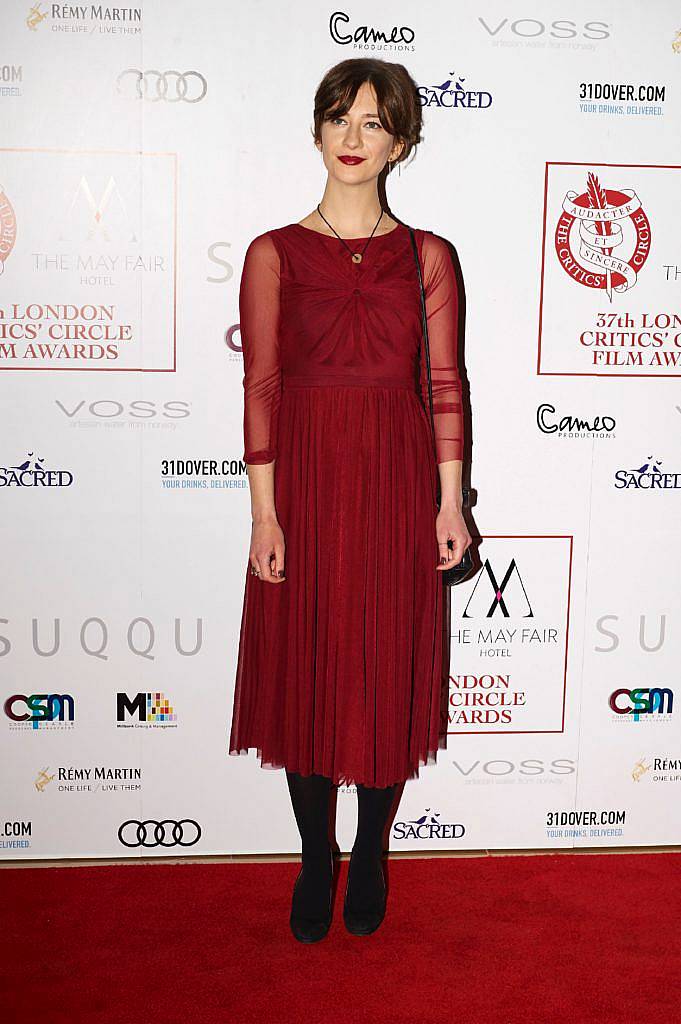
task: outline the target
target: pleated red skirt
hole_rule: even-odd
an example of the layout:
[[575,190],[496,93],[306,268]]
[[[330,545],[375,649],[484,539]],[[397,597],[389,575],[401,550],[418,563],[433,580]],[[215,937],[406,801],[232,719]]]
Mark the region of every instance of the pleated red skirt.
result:
[[353,783],[382,787],[418,776],[420,766],[435,762],[438,749],[446,747],[449,664],[449,632],[445,614],[447,591],[439,571],[436,532],[436,466],[427,414],[412,382],[338,384],[327,377],[321,385],[285,374],[278,421],[281,442],[275,464],[274,501],[285,541],[285,583],[269,584],[250,573],[247,560],[229,751],[234,756],[255,748],[262,767],[326,775],[336,784]]

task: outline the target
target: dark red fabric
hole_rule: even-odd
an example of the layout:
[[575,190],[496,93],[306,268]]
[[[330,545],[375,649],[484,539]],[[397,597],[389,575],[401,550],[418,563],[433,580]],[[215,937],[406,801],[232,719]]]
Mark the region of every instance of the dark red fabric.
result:
[[[435,420],[435,453],[427,403],[427,383],[421,349],[421,307],[417,272],[408,231],[404,225],[370,240],[361,263],[355,264],[341,240],[292,223],[256,237],[248,247],[240,287],[240,314],[244,364],[244,455],[246,463],[274,462],[275,505],[286,544],[286,581],[278,586],[264,583],[245,568],[245,587],[229,753],[238,754],[255,747],[263,766],[327,775],[335,781],[384,786],[416,776],[446,743],[447,638],[443,635],[443,590],[435,531],[437,462],[461,459],[463,444],[460,379],[457,363],[457,284],[447,244],[427,231],[415,230],[426,294]],[[367,238],[347,240],[352,250],[363,251]]]
[[[408,385],[411,389],[417,376],[424,406],[428,409],[427,378],[422,352],[420,373],[416,374],[417,352],[422,334],[420,296],[416,268],[406,225],[400,225],[388,234],[371,238],[361,264],[355,264],[341,241],[295,223],[257,236],[247,248],[240,287],[240,327],[244,364],[244,460],[250,464],[268,463],[276,457],[283,377],[300,378],[307,384]],[[416,228],[415,233],[426,297],[437,462],[463,458],[463,427],[460,380],[457,363],[458,292],[447,243],[431,233]],[[362,252],[368,239],[346,239],[352,250]]]

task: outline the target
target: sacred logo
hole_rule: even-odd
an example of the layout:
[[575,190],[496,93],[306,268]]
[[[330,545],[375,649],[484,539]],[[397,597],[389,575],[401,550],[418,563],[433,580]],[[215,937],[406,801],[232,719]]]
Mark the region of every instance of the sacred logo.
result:
[[16,239],[16,217],[12,206],[1,184],[0,187],[0,276],[4,271],[4,266],[5,262],[10,255],[14,247]]
[[639,274],[649,255],[651,238],[650,225],[636,192],[631,188],[607,189],[602,186],[596,174],[588,172],[586,191],[578,195],[573,189],[566,192],[555,234],[555,247],[561,266],[572,279],[584,286],[605,291],[612,302],[612,292],[626,292],[636,284]]

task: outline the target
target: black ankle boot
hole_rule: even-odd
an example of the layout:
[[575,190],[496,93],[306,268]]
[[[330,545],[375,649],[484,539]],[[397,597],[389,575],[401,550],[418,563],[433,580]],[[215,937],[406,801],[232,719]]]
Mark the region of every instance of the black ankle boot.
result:
[[298,875],[294,885],[290,918],[290,927],[296,939],[301,942],[308,943],[319,941],[325,937],[330,927],[332,916],[332,894],[334,862],[332,849],[329,849],[329,866],[317,859],[307,858]]
[[356,861],[354,848],[350,860],[344,900],[343,917],[347,930],[356,935],[370,935],[382,924],[386,909],[386,888],[381,856]]

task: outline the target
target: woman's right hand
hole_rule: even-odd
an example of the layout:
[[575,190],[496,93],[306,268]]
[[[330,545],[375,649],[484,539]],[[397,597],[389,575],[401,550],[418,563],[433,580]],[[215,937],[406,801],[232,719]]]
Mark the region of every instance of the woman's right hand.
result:
[[253,567],[258,570],[258,579],[271,583],[281,583],[285,581],[285,544],[284,535],[275,515],[262,519],[253,520],[249,558],[250,567],[249,571],[253,572]]

